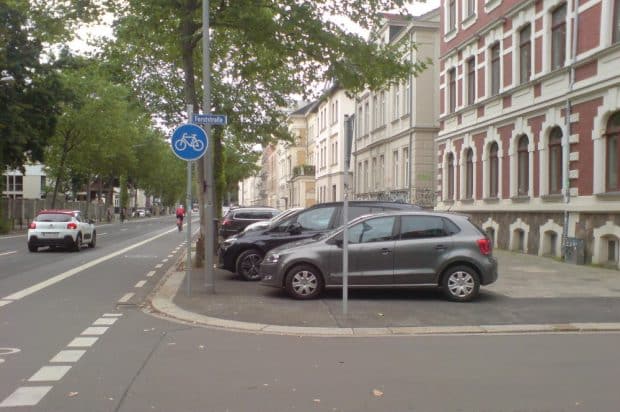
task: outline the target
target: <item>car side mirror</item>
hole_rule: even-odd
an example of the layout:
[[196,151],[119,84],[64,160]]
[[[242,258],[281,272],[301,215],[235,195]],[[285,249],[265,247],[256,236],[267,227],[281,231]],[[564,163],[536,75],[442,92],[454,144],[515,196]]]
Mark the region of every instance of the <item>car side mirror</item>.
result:
[[290,224],[288,228],[288,232],[292,235],[294,235],[301,234],[302,230],[302,225],[297,222],[293,222],[295,223]]
[[336,238],[335,240],[334,238],[334,243],[338,248],[342,248],[343,246],[343,239],[341,238]]

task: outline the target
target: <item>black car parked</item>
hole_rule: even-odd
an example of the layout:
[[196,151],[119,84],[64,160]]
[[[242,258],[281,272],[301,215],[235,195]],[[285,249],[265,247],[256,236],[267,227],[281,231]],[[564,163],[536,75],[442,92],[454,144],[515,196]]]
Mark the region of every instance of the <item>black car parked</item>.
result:
[[[264,230],[240,234],[221,242],[218,249],[219,267],[236,273],[246,280],[259,280],[259,267],[263,258],[268,251],[281,245],[313,237],[334,229],[343,224],[343,202],[335,202],[318,204],[306,209],[301,210],[282,220]],[[394,210],[421,210],[419,206],[403,203],[379,201],[349,201],[348,219],[351,220],[359,216],[378,212]]]
[[269,220],[281,212],[278,209],[269,207],[241,207],[230,209],[222,219],[220,225],[219,234],[225,239],[242,231],[246,227],[251,224],[260,221]]

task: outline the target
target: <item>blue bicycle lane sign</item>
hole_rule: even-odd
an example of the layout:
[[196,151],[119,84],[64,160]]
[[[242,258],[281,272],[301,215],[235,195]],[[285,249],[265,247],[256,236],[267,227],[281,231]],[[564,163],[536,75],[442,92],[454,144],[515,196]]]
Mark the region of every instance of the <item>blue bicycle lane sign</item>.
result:
[[186,124],[176,128],[172,134],[171,143],[171,147],[174,154],[182,160],[191,161],[201,158],[206,152],[208,145],[208,139],[207,135],[203,129],[193,124]]

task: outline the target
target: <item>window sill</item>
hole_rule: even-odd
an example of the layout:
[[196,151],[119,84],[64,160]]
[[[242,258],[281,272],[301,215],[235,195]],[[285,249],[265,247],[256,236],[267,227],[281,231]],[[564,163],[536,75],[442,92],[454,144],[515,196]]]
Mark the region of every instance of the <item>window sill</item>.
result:
[[595,194],[596,197],[602,200],[620,200],[620,191],[613,191],[611,192],[604,192]]
[[563,200],[564,198],[565,197],[561,194],[547,194],[549,195],[544,195],[540,196],[541,200],[544,202],[559,202]]
[[511,200],[515,203],[524,203],[529,201],[530,199],[531,198],[527,195],[517,195],[519,196],[515,196],[511,197]]
[[475,12],[468,16],[462,21],[461,26],[463,29],[467,29],[469,27],[475,22],[477,15]]
[[483,198],[484,202],[489,203],[499,203],[499,200],[501,200],[497,197],[491,197],[487,198]]

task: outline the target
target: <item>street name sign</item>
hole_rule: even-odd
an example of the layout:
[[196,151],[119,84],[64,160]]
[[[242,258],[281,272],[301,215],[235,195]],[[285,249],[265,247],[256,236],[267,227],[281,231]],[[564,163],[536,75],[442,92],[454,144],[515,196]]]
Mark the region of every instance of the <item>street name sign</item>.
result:
[[227,115],[209,114],[194,114],[192,117],[192,123],[198,124],[213,125],[227,125]]
[[193,124],[186,124],[176,128],[172,134],[171,143],[171,147],[174,154],[182,160],[191,161],[201,158],[206,152],[208,145],[208,139],[207,135],[203,129]]

